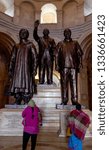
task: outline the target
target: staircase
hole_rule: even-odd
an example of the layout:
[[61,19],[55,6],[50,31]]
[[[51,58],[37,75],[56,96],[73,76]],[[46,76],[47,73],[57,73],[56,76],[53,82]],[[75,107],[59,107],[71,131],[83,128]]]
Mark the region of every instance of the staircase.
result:
[[38,95],[34,94],[33,98],[36,104],[40,109],[42,113],[42,121],[43,119],[42,124],[43,124],[41,130],[46,131],[46,130],[48,131],[52,131],[57,132],[59,129],[59,116],[60,110],[56,109],[56,104],[60,104],[61,102],[61,96],[60,87],[58,87],[54,85],[49,85],[43,84],[45,85],[38,85],[37,90],[37,94]]

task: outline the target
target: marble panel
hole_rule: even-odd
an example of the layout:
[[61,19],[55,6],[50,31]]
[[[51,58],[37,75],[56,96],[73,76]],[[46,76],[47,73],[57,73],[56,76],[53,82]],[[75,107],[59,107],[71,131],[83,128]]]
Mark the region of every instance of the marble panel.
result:
[[[69,110],[68,109],[64,109],[62,110],[61,108],[60,115],[60,127],[58,133],[60,138],[61,137],[66,137],[67,125],[67,115],[69,114]],[[92,112],[90,110],[86,109],[82,110],[87,113],[89,115],[91,122],[91,124],[90,124],[88,129],[87,129],[85,137],[92,137]]]
[[[21,114],[23,110],[22,108],[16,109],[18,108],[3,108],[5,109],[0,109],[0,136],[21,136],[23,131],[22,118]],[[49,109],[45,107],[41,107],[43,108],[40,108],[42,113],[42,125],[41,130],[46,130],[48,127],[49,131],[52,131],[57,132],[59,129],[59,116],[60,110],[59,112],[56,108],[52,109],[54,108],[49,108]]]
[[7,136],[13,135],[14,136],[18,136],[22,135],[23,128],[22,123],[22,119],[21,114],[22,110],[14,109],[0,109],[0,135]]

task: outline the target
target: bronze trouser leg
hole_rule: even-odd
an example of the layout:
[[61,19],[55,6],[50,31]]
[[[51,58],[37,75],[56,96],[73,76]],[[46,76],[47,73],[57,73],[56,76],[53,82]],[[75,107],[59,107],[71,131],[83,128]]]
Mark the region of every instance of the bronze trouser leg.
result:
[[45,55],[44,55],[40,58],[39,67],[39,82],[40,84],[44,84],[45,80],[45,65],[46,67],[45,60]]
[[53,80],[52,81],[53,73],[53,63],[51,61],[48,65],[47,63],[47,82],[48,84],[52,84]]
[[71,98],[72,104],[76,102],[77,102],[78,98],[77,100],[77,71],[74,69],[70,69],[70,84],[71,94]]
[[16,100],[15,103],[19,105],[21,104],[22,98],[22,94],[20,93],[16,93],[14,96]]
[[64,103],[66,105],[68,101],[68,87],[69,73],[69,68],[64,68],[62,72],[61,73],[61,89],[62,99],[62,103]]
[[42,84],[45,82],[45,65],[40,65],[39,68],[39,83]]
[[52,84],[52,80],[53,72],[53,61],[48,51],[46,58],[46,62],[47,76],[47,82],[48,84]]

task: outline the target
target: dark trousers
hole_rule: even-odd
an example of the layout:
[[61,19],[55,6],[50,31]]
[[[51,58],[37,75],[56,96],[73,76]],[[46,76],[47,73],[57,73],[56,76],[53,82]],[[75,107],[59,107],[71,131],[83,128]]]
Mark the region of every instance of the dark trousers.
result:
[[22,150],[26,150],[29,139],[31,136],[31,150],[35,150],[37,137],[37,134],[31,134],[24,132],[23,133],[23,141]]
[[62,102],[66,105],[68,101],[68,83],[70,83],[71,98],[71,100],[73,105],[76,101],[77,103],[77,73],[76,69],[68,68],[64,68],[61,73],[61,88],[62,98]]
[[[43,56],[40,58],[39,67],[39,82],[40,84],[44,84],[45,80],[45,74],[47,74],[47,84],[52,84],[53,69],[53,60],[52,56],[51,56],[49,51],[52,51],[47,48],[44,50]],[[50,42],[49,44],[51,45]],[[44,45],[46,45],[45,43]]]

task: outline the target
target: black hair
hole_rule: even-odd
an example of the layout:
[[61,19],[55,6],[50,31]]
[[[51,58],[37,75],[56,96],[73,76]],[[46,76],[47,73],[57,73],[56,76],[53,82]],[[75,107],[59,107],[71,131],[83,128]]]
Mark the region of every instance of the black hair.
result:
[[43,35],[44,34],[46,33],[48,36],[49,32],[50,34],[49,29],[45,28],[43,31]]
[[68,35],[68,31],[71,35],[71,30],[68,28],[67,27],[64,31],[64,36],[66,33],[66,31]]
[[26,38],[26,40],[29,36],[29,32],[26,28],[22,28],[19,32],[19,37],[22,38]]
[[81,110],[81,104],[77,103],[79,104],[76,104],[76,108],[77,110]]
[[31,107],[32,111],[32,119],[34,119],[34,107]]

